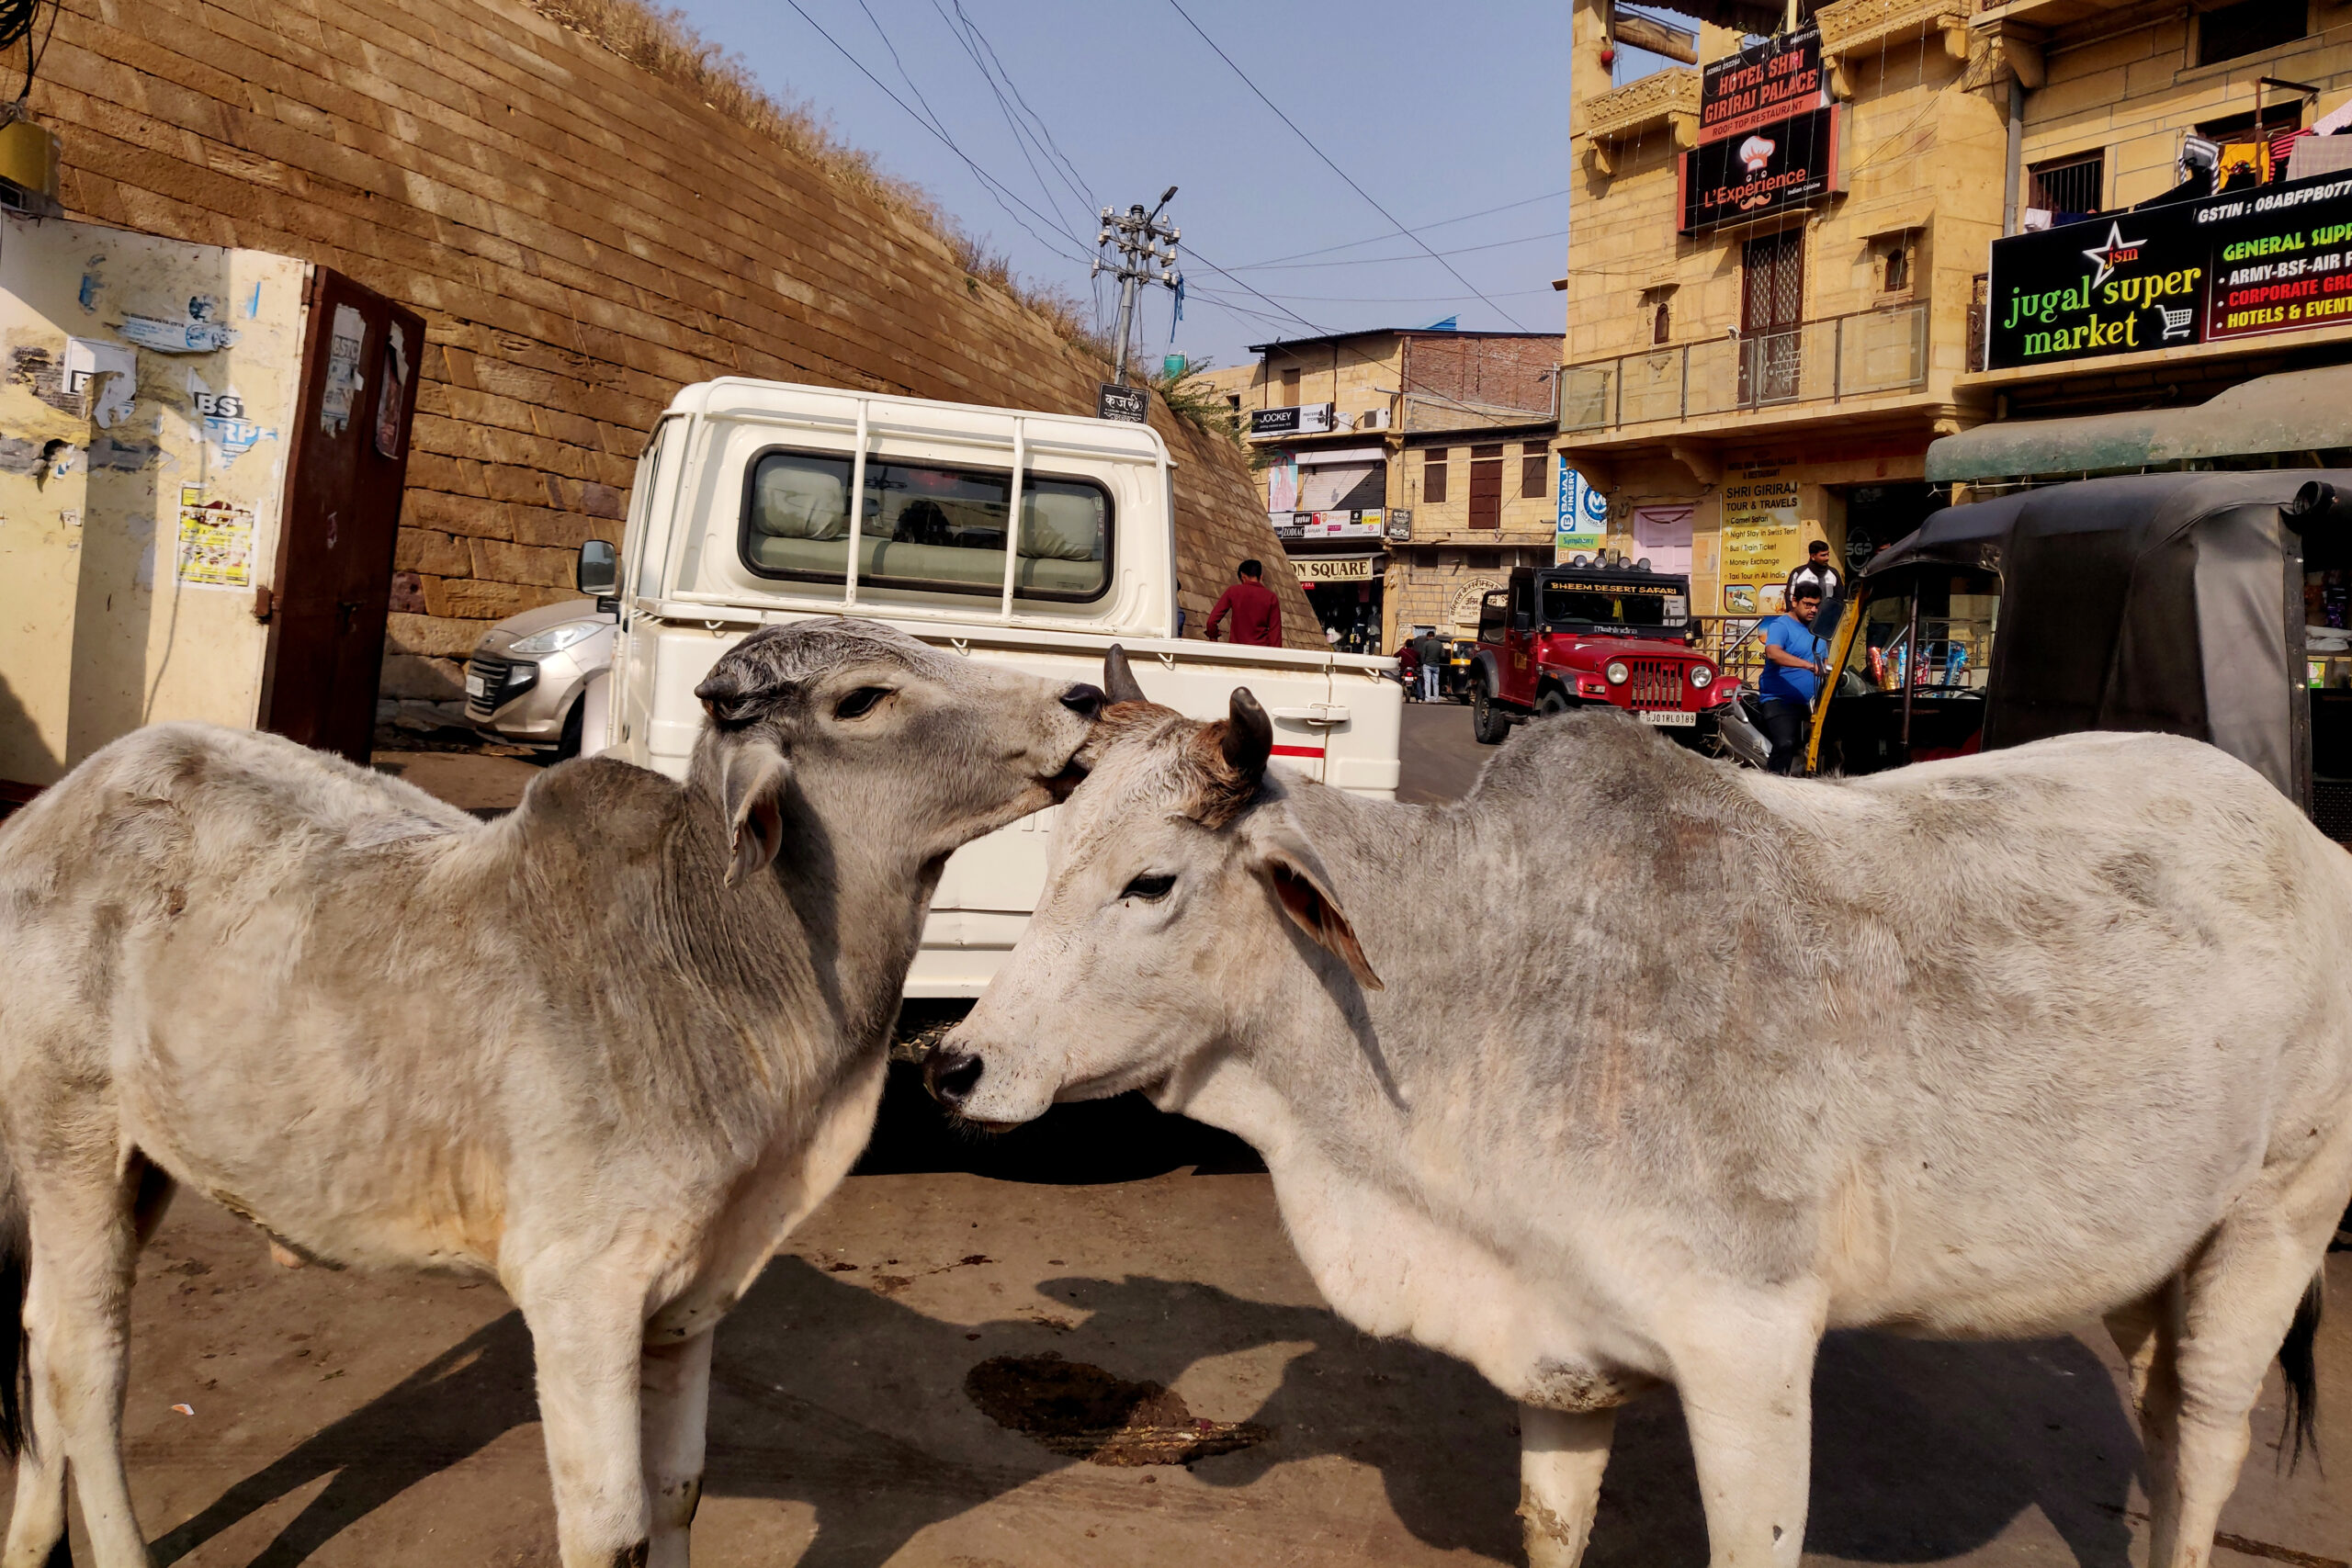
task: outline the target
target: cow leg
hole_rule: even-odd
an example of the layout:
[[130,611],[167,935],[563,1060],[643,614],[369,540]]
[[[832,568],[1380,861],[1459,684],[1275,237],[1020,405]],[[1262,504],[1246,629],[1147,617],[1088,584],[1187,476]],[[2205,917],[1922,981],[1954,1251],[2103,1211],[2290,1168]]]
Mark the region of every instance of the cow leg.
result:
[[1613,1432],[1614,1410],[1573,1414],[1521,1405],[1522,1486],[1518,1513],[1522,1519],[1529,1568],[1577,1568],[1589,1541]]
[[644,1347],[639,1382],[644,1480],[651,1514],[649,1561],[650,1568],[685,1568],[689,1561],[689,1533],[701,1496],[713,1331],[707,1330],[684,1342]]
[[1743,1312],[1733,1302],[1719,1308],[1698,1343],[1671,1347],[1674,1379],[1685,1415],[1708,1527],[1713,1568],[1798,1568],[1808,1503],[1810,1449],[1810,1382],[1820,1331],[1817,1313],[1793,1313],[1781,1304]]
[[550,1268],[547,1291],[526,1290],[520,1299],[537,1359],[538,1397],[558,1516],[560,1558],[563,1568],[645,1568],[649,1551],[648,1515],[640,1444],[639,1387],[644,1332],[645,1283],[582,1269],[571,1273]]
[[2177,1353],[2179,1407],[2174,1472],[2177,1500],[2177,1531],[2170,1541],[2152,1540],[2150,1568],[2208,1568],[2221,1510],[2233,1488],[2250,1441],[2250,1413],[2300,1304],[2323,1261],[2352,1177],[2352,1124],[2346,1124],[2318,1156],[2272,1176],[2239,1201],[2183,1277],[2182,1328]]
[[127,1375],[130,1299],[137,1256],[139,1196],[152,1168],[134,1152],[119,1169],[111,1152],[38,1172],[21,1172],[31,1251],[24,1313],[31,1392],[32,1449],[20,1463],[17,1507],[0,1564],[27,1568],[46,1562],[64,1534],[65,1469],[71,1465],[96,1568],[147,1568],[151,1561],[131,1505],[119,1438]]
[[[2146,1297],[2108,1314],[2104,1322],[2127,1366],[2133,1408],[2141,1427],[2143,1448],[2143,1476],[2150,1501],[2152,1551],[2168,1554],[2177,1531],[2178,1500],[2175,1481],[2180,1393],[2177,1357],[2182,1305],[2181,1283],[2177,1277]],[[2165,1555],[2154,1555],[2150,1561],[2162,1563]]]

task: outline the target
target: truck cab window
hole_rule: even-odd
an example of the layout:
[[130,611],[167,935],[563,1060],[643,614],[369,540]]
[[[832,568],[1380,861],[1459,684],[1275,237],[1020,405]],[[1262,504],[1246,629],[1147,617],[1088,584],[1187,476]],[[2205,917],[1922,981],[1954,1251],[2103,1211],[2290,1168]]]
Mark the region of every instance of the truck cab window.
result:
[[[1002,592],[1012,476],[1002,471],[954,468],[868,458],[857,531],[861,585],[991,595]],[[852,460],[841,455],[771,450],[753,462],[747,488],[741,548],[745,566],[763,576],[840,582],[846,571]],[[1113,506],[1106,491],[1091,481],[1028,474],[1023,480],[1014,580],[1016,597],[1080,602],[1100,597],[1109,585]]]

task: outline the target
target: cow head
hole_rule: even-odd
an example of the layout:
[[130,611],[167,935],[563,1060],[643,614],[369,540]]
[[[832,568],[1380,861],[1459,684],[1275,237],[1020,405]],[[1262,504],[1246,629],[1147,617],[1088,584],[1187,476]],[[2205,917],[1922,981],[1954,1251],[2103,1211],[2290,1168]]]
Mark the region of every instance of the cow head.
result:
[[1380,984],[1319,861],[1291,823],[1282,780],[1266,775],[1272,734],[1266,714],[1247,689],[1234,692],[1227,718],[1203,724],[1143,701],[1115,653],[1105,683],[1113,699],[1088,752],[1091,771],[1063,810],[1046,892],[1026,931],[967,1020],[932,1058],[926,1075],[935,1097],[973,1122],[1000,1126],[1032,1119],[1057,1099],[1089,1099],[1174,1080],[1204,1054],[1248,1036],[1250,1013],[1265,1004],[1276,964],[1316,964],[1329,986],[1377,989]]
[[695,691],[708,716],[694,761],[695,778],[717,802],[731,840],[729,886],[771,863],[782,844],[788,803],[796,798],[826,823],[835,840],[864,836],[922,862],[935,862],[970,840],[1064,797],[1084,772],[1079,758],[1105,699],[1093,684],[1052,682],[942,652],[879,623],[855,619],[814,619],[758,630],[722,656]]

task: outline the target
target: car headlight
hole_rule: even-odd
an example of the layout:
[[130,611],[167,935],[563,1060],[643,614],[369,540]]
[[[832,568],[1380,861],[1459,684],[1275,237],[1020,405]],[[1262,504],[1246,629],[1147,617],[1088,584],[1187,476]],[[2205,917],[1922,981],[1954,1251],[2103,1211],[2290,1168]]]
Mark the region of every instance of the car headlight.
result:
[[1695,664],[1690,667],[1689,680],[1694,689],[1704,690],[1712,684],[1714,678],[1713,672],[1706,664]]
[[510,651],[520,654],[545,654],[556,652],[582,642],[606,627],[611,623],[598,619],[563,623],[530,635],[510,645]]
[[1623,684],[1629,680],[1630,672],[1628,666],[1623,660],[1611,660],[1604,668],[1603,674],[1611,684]]

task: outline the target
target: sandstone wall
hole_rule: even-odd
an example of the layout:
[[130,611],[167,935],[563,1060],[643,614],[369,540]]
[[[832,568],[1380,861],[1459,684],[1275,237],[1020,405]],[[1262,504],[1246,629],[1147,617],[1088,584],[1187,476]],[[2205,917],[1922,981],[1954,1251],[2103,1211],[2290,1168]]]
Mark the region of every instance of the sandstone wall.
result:
[[[455,696],[456,663],[489,623],[518,610],[570,596],[572,553],[586,537],[616,539],[641,436],[680,384],[728,373],[1059,412],[1091,412],[1102,365],[1018,299],[970,275],[924,217],[781,144],[514,0],[67,0],[32,96],[34,112],[64,139],[63,200],[70,215],[177,238],[279,252],[331,265],[424,313],[430,327],[399,551],[387,695]],[[1256,555],[1277,575],[1295,646],[1322,647],[1239,452],[1153,409],[1177,459],[1179,594],[1194,634],[1236,560]]]

